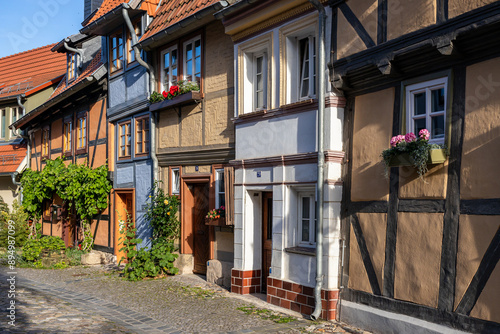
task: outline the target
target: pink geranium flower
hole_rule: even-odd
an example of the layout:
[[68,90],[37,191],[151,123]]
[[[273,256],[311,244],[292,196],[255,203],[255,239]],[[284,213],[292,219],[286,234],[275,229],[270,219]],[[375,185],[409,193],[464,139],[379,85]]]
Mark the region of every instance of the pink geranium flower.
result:
[[405,141],[409,143],[415,141],[416,139],[416,137],[414,133],[410,132],[405,135]]
[[419,137],[424,140],[429,140],[430,136],[430,132],[426,129],[421,129],[419,132]]
[[397,135],[397,136],[392,137],[390,143],[392,147],[396,147],[397,145],[398,144],[405,141],[405,136],[401,135]]

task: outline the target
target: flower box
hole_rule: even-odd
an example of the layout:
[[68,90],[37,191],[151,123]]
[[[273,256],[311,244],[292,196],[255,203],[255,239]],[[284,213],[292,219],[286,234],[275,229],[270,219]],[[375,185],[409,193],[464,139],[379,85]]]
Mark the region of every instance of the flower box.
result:
[[[388,167],[409,166],[414,166],[413,159],[411,158],[409,153],[402,153],[392,157],[389,163]],[[428,165],[444,163],[447,158],[445,149],[431,149],[429,154]]]
[[177,107],[194,103],[198,100],[200,100],[203,98],[203,94],[198,91],[192,91],[179,95],[171,99],[166,99],[160,102],[156,103],[150,105],[149,109],[151,112],[158,111],[170,108]]
[[226,226],[226,220],[223,216],[222,218],[213,219],[209,218],[205,218],[205,225],[214,226]]

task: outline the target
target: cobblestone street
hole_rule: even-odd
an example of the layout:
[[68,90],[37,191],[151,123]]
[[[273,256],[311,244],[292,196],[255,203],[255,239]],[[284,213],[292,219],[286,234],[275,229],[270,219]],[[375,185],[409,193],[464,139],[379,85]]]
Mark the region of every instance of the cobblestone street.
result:
[[[17,269],[15,288],[16,313],[15,326],[8,325],[8,308],[11,299],[7,298],[9,287],[6,267],[0,267],[1,313],[0,332],[5,333],[180,333],[330,333],[359,332],[345,326],[343,328],[334,323],[318,322],[314,323],[294,315],[266,311],[260,315],[249,314],[238,309],[252,307],[248,298],[232,294],[217,286],[209,284],[198,276],[192,275],[175,276],[162,279],[130,282],[124,280],[114,271],[108,270],[100,267],[74,267],[62,270],[53,270]],[[278,324],[278,319],[286,320],[291,316],[294,321]],[[257,308],[274,308],[268,304],[258,304]],[[273,314],[274,321],[270,319],[267,315]]]

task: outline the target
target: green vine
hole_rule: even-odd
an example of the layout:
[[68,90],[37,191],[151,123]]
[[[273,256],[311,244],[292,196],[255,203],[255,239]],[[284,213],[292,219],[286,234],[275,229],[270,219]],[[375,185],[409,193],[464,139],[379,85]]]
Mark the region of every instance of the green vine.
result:
[[161,181],[155,181],[152,189],[151,202],[147,204],[145,217],[150,223],[153,229],[153,233],[152,237],[153,243],[157,240],[164,240],[173,242],[179,239],[180,233],[180,223],[177,216],[179,202],[176,196],[170,196],[166,195],[161,187]]
[[89,251],[93,244],[93,240],[90,230],[90,224],[94,216],[107,208],[108,202],[108,195],[112,188],[111,184],[107,177],[108,170],[106,165],[101,166],[94,169],[85,164],[70,164],[68,167],[60,157],[54,160],[46,160],[46,164],[42,171],[37,171],[28,169],[22,174],[21,183],[23,190],[23,205],[28,215],[36,221],[41,218],[43,200],[52,198],[53,194],[57,194],[70,208],[74,206],[77,217],[80,219],[84,233],[84,238],[85,246]]

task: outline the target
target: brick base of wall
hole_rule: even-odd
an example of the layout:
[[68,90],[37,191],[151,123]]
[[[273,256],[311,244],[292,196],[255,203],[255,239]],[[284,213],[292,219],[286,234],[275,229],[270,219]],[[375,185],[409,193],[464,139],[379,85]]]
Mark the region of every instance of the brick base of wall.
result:
[[[315,303],[314,292],[313,288],[294,283],[281,280],[275,278],[267,277],[267,302],[285,308],[307,315],[311,315],[314,310]],[[328,320],[336,320],[336,311],[339,292],[338,290],[321,290],[322,306],[322,311],[321,318]]]
[[[314,292],[313,288],[290,282],[284,281],[279,279],[267,277],[267,302],[277,306],[285,308],[307,315],[311,315],[314,310],[315,303]],[[240,294],[261,293],[261,270],[254,270],[244,271],[232,269],[231,274],[231,292]],[[322,290],[322,313],[321,318],[327,320],[336,320],[336,312],[339,290]]]
[[232,269],[231,274],[231,292],[240,294],[259,293],[261,292],[261,282],[262,278],[261,274],[261,270],[254,270],[244,271]]

